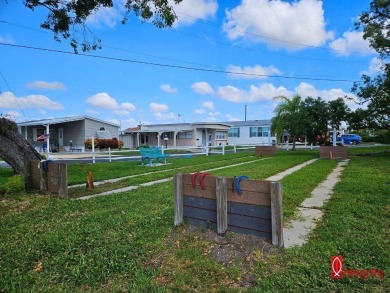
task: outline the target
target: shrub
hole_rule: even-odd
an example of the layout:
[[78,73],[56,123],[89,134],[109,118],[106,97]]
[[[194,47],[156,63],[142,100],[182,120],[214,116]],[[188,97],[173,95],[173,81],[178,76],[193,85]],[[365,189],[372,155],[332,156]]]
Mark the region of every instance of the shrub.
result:
[[25,190],[24,184],[24,180],[23,176],[19,175],[15,175],[11,177],[10,177],[8,181],[5,185],[5,189],[7,194],[14,194],[22,192]]
[[[104,149],[111,148],[116,149],[114,148],[119,148],[119,149],[124,145],[123,141],[116,139],[118,138],[108,139],[99,139],[95,138],[94,141],[95,148]],[[84,141],[85,148],[87,149],[91,149],[92,147],[92,140],[90,139],[88,139]]]

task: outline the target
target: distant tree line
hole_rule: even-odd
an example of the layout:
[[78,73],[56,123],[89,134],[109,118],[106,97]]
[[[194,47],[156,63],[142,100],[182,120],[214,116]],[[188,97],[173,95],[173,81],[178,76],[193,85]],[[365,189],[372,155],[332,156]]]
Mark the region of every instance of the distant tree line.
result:
[[[286,131],[293,143],[293,149],[295,149],[295,144],[298,138],[305,138],[307,142],[315,144],[319,142],[324,144],[324,140],[329,136],[329,128],[339,130],[343,121],[347,123],[349,130],[364,134],[366,140],[372,134],[379,128],[376,123],[378,123],[374,116],[368,115],[369,109],[364,110],[360,108],[352,112],[342,97],[328,102],[319,97],[315,98],[309,97],[303,99],[298,94],[291,99],[281,96],[274,98],[282,101],[274,110],[275,116],[272,120],[271,130],[279,140]],[[381,131],[381,142],[389,142]]]

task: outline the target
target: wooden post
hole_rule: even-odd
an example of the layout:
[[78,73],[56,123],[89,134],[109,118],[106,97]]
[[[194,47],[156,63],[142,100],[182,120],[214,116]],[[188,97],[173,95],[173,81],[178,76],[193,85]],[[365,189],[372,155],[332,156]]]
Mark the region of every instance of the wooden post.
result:
[[330,159],[333,160],[333,156],[332,151],[330,151],[329,156]]
[[47,175],[47,171],[46,173],[43,167],[43,163],[42,161],[38,164],[40,164],[40,191],[45,192],[47,192],[48,188]]
[[92,172],[90,171],[88,171],[87,177],[87,181],[88,189],[94,189],[93,179]]
[[92,150],[93,164],[95,164],[95,147],[94,140],[94,136],[92,136]]
[[182,174],[175,174],[174,177],[174,205],[175,203],[174,212],[174,225],[176,226],[180,225],[183,221],[183,187]]
[[280,247],[284,247],[283,232],[283,220],[282,197],[282,186],[280,182],[271,182],[270,190],[271,192],[271,211],[272,233],[272,244]]
[[225,177],[218,177],[216,180],[216,192],[217,214],[217,233],[220,235],[225,235],[227,230],[228,223],[227,212],[227,178]]
[[58,175],[58,194],[60,198],[67,198],[68,196],[67,176],[67,165],[65,164],[59,164],[58,166],[59,170]]
[[25,186],[25,190],[30,190],[32,187],[32,178],[31,161],[29,160],[25,160],[24,163],[24,170]]

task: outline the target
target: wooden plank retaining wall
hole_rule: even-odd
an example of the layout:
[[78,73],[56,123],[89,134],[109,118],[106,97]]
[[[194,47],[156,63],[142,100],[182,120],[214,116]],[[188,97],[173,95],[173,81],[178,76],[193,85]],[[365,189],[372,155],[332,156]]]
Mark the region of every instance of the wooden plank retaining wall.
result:
[[347,147],[341,146],[320,146],[320,158],[328,158],[332,159],[335,158],[347,158]]
[[267,155],[276,155],[277,151],[277,150],[276,146],[256,146],[255,148],[256,152],[256,156],[257,155],[261,157]]
[[228,229],[237,233],[257,235],[272,240],[273,245],[283,246],[282,197],[281,183],[262,180],[253,180],[245,179],[240,182],[240,187],[242,194],[241,196],[233,185],[233,178],[217,177],[209,175],[204,178],[204,189],[200,186],[199,179],[196,180],[195,188],[192,184],[192,174],[176,174],[174,178],[175,195],[175,217],[174,224],[178,225],[185,221],[192,225],[199,226],[203,226],[208,228],[217,229],[218,234],[224,235]]

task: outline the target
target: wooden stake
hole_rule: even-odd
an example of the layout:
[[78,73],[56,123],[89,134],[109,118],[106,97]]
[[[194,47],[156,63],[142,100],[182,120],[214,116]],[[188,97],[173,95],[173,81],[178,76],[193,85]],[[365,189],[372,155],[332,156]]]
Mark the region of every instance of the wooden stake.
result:
[[333,160],[333,155],[331,150],[330,153],[330,159]]
[[225,177],[218,177],[216,180],[216,190],[217,212],[217,233],[220,235],[225,235],[227,230],[228,223],[227,208],[227,178]]
[[58,194],[60,198],[67,198],[68,196],[67,176],[67,165],[65,164],[60,164],[58,165],[59,171],[58,176]]
[[180,225],[183,221],[183,185],[182,174],[175,174],[174,177],[174,224],[175,226]]
[[92,173],[93,172],[89,171],[87,177],[87,183],[88,189],[94,189],[94,187]]
[[39,162],[40,166],[40,191],[45,192],[47,192],[48,188],[47,176],[47,172],[45,172],[43,166],[43,161]]
[[280,247],[284,247],[283,232],[283,221],[282,198],[282,186],[280,182],[272,182],[270,187],[271,191],[271,213],[272,235],[272,244]]

